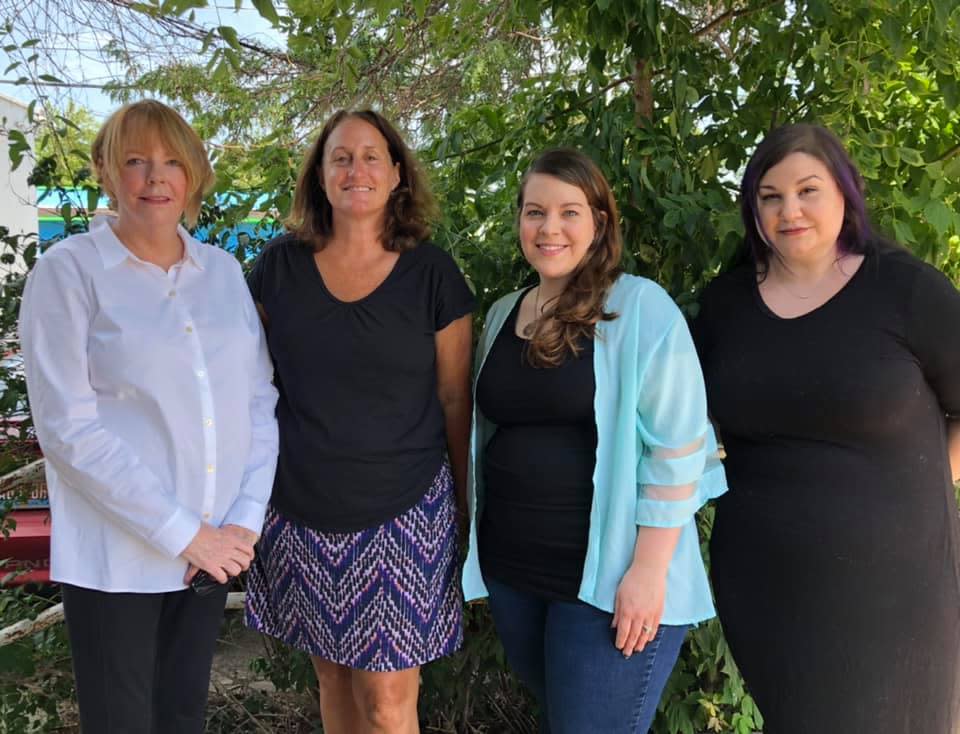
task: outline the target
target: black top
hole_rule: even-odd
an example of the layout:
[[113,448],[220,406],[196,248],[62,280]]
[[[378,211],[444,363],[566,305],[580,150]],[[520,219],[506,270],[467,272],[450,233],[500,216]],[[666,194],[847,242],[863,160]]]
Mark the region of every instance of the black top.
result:
[[799,318],[780,319],[762,303],[752,268],[741,268],[717,279],[706,289],[694,331],[703,364],[710,410],[725,444],[729,493],[719,499],[711,542],[712,578],[720,617],[734,656],[765,719],[765,730],[785,734],[820,732],[869,732],[873,734],[955,733],[960,722],[960,526],[947,455],[945,414],[960,415],[960,295],[943,275],[900,249],[868,256],[844,288],[824,305]]
[[582,576],[588,536],[597,438],[594,409],[593,339],[582,339],[580,354],[555,368],[533,368],[524,355],[528,342],[516,335],[516,321],[521,297],[505,321],[488,354],[477,382],[477,404],[484,416],[498,426],[483,455],[485,502],[479,529],[479,555],[482,573],[516,588],[551,599],[576,600]]
[[445,446],[445,422],[437,394],[435,359],[435,333],[475,308],[475,301],[459,269],[448,254],[428,242],[401,254],[387,278],[369,296],[354,302],[341,302],[327,290],[314,260],[312,249],[287,234],[269,243],[256,262],[248,280],[254,298],[266,311],[268,342],[276,370],[280,448],[272,502],[283,514],[321,531],[350,532],[381,524],[413,506],[424,495],[441,464]]

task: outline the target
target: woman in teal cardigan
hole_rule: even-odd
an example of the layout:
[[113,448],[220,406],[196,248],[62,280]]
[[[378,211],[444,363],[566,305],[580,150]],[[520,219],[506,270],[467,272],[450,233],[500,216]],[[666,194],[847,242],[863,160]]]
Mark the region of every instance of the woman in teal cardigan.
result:
[[539,699],[542,732],[646,733],[688,627],[715,615],[699,546],[694,514],[705,502],[725,492],[726,484],[707,414],[702,375],[685,320],[669,296],[654,282],[620,272],[622,245],[617,208],[608,184],[595,164],[578,150],[558,149],[541,154],[523,178],[518,198],[520,243],[523,254],[540,277],[537,285],[501,298],[489,311],[478,350],[470,472],[470,545],[462,579],[467,600],[488,596],[494,621],[512,667]]

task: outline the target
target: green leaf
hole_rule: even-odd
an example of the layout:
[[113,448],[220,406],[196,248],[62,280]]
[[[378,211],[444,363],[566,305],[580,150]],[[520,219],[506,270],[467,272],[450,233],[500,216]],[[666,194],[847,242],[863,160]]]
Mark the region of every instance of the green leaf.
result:
[[[273,0],[251,0],[254,7],[262,17],[273,25],[277,25],[280,19],[272,1]],[[238,4],[242,1],[241,0],[237,0]]]
[[217,29],[220,35],[229,46],[236,50],[240,50],[239,38],[236,30],[229,26],[219,26]]
[[202,54],[206,52],[215,38],[215,32],[212,28],[204,35],[201,46],[200,53]]
[[55,76],[47,74],[40,74],[38,78],[43,81],[52,83],[61,84],[63,83],[62,80]]
[[942,28],[946,28],[950,17],[957,8],[956,0],[933,0],[933,4],[936,15],[938,25]]
[[943,175],[948,179],[955,180],[960,179],[960,155],[956,155],[946,163],[943,170]]
[[937,232],[940,236],[944,236],[953,223],[953,215],[948,207],[941,200],[931,200],[925,207],[923,211],[924,216],[927,221]]
[[241,67],[241,60],[239,55],[233,48],[224,49],[224,55],[230,66],[234,71],[238,71]]
[[899,156],[901,160],[911,166],[918,167],[924,166],[925,162],[920,152],[914,148],[904,147],[899,147]]
[[943,74],[937,74],[937,80],[938,86],[943,97],[944,101],[948,108],[955,109],[960,105],[960,85],[955,77],[948,76]]
[[353,22],[348,14],[343,13],[337,16],[333,21],[333,25],[338,43],[342,45],[347,42],[353,29]]
[[903,24],[892,14],[888,14],[884,19],[881,25],[881,30],[890,47],[894,57],[902,57],[906,45],[903,33]]
[[900,244],[909,245],[915,243],[915,237],[911,228],[907,222],[902,220],[894,220],[893,223],[894,232],[897,240]]

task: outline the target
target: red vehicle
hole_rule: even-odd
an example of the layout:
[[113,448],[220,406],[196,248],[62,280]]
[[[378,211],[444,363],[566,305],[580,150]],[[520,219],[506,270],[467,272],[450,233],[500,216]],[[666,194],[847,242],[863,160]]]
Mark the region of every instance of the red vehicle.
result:
[[15,500],[7,517],[14,521],[15,525],[7,535],[0,535],[0,586],[14,586],[26,584],[48,584],[50,565],[50,513],[43,468],[44,463],[41,458],[4,477],[0,482],[0,500]]

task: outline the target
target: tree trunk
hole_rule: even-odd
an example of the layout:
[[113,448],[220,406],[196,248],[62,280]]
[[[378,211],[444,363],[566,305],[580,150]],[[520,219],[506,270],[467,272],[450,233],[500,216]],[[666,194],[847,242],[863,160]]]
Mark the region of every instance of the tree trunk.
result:
[[636,63],[633,84],[633,88],[635,107],[635,123],[637,127],[643,126],[645,122],[649,125],[653,120],[653,95],[652,82],[653,68],[649,59],[638,59]]

